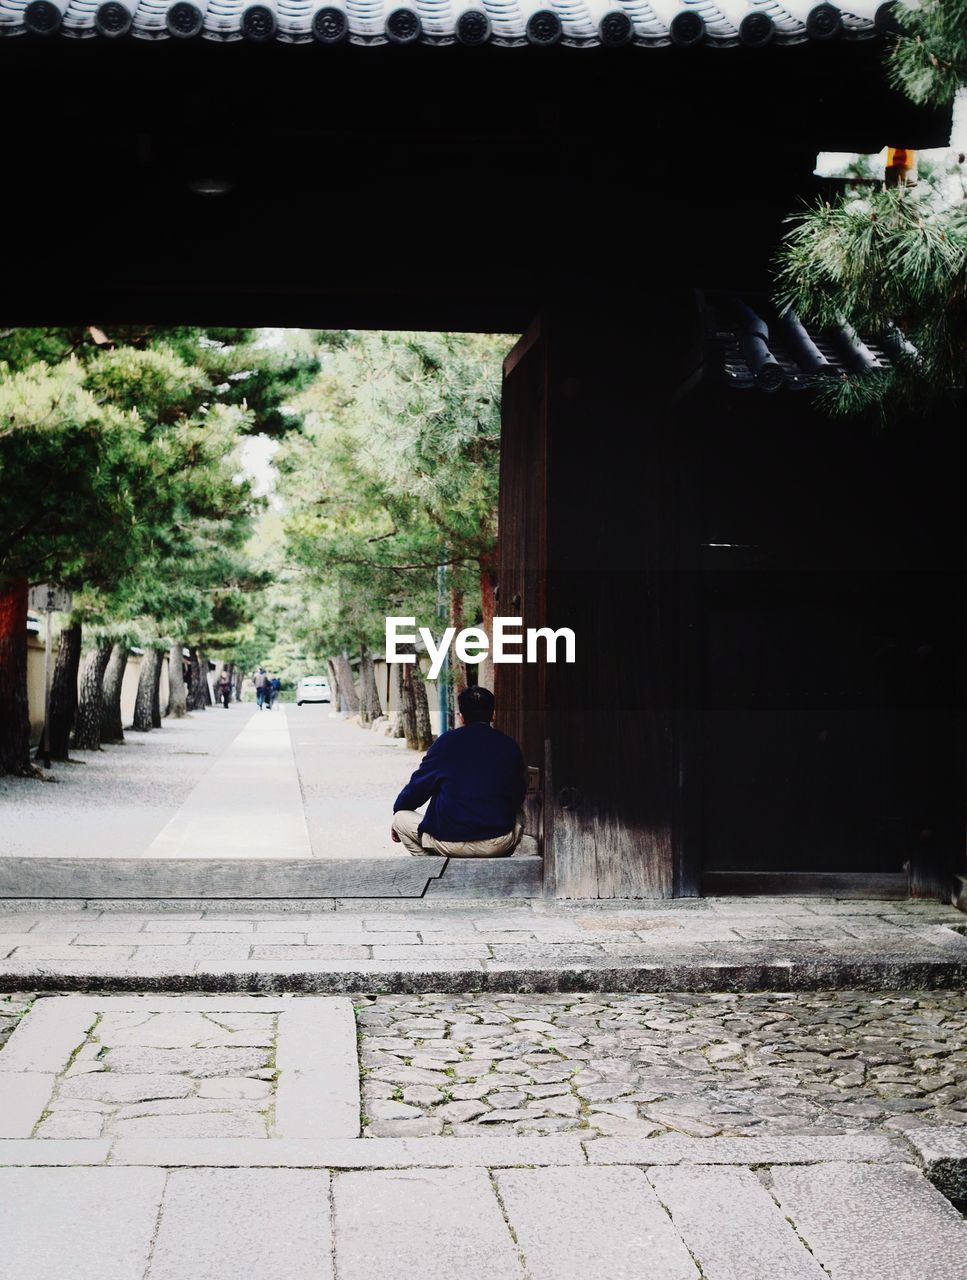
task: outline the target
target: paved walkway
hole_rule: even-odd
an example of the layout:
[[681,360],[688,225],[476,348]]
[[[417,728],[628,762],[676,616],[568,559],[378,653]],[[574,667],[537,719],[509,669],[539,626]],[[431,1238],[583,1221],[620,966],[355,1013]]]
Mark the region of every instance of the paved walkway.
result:
[[35,989],[306,991],[694,991],[954,987],[967,982],[967,917],[954,908],[931,902],[844,901],[769,897],[569,905],[527,900],[443,906],[423,900],[332,900],[309,911],[299,901],[249,902],[142,904],[99,902],[64,911],[37,900],[0,903],[0,990]]
[[181,720],[165,719],[162,729],[142,734],[127,729],[125,743],[99,752],[74,752],[74,762],[56,766],[48,783],[0,777],[0,816],[3,832],[1,856],[20,857],[303,859],[407,857],[388,837],[392,801],[419,760],[403,744],[332,717],[327,706],[279,704],[269,713],[243,703],[196,712]]
[[271,711],[253,714],[161,832],[145,850],[145,857],[210,858],[308,858],[312,854],[285,710],[281,704]]
[[[139,902],[6,900],[0,907],[0,992],[0,1075],[0,1274],[22,1280],[399,1280],[819,1280],[967,1280],[967,1096],[967,939],[963,914],[936,903],[770,898],[598,904],[393,900]],[[0,784],[7,853],[63,852],[181,858],[319,858],[386,854],[385,809],[414,762],[401,748],[307,708],[258,713],[214,710],[59,772],[60,785]]]
[[[899,1132],[700,1137],[670,1131],[662,1135],[363,1138],[353,1010],[348,999],[300,997],[86,997],[42,998],[2,1019],[16,1025],[0,1055],[0,1271],[19,1280],[234,1280],[240,1273],[261,1280],[413,1280],[458,1275],[464,1280],[776,1280],[967,1280],[967,1225],[949,1198],[967,1197],[965,1130],[929,1123]],[[438,1068],[440,1043],[487,1039],[495,1017],[510,1018],[525,1037],[541,1034],[535,1018],[515,1018],[506,1006],[443,1010],[416,1002],[407,1028]],[[382,1031],[395,1006],[362,1002],[363,1026]],[[643,1006],[628,996],[612,1015],[627,1030]],[[675,1041],[668,1008],[652,1015],[653,1033]],[[932,1024],[954,1030],[943,1005]],[[506,1069],[532,1057],[518,1050]],[[843,1011],[833,1008],[826,1022],[835,1027]]]

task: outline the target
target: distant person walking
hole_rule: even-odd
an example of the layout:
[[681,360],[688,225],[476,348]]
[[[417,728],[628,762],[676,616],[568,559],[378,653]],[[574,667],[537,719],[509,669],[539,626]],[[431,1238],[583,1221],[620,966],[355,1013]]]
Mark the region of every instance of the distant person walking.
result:
[[225,709],[229,709],[232,693],[232,681],[227,671],[222,671],[219,681],[219,698],[224,705]]
[[269,678],[266,673],[264,667],[260,666],[257,671],[254,677],[254,684],[256,692],[256,699],[258,708],[263,709],[270,690]]
[[273,676],[270,681],[269,686],[269,709],[273,707],[279,695],[281,688],[281,682],[278,676]]

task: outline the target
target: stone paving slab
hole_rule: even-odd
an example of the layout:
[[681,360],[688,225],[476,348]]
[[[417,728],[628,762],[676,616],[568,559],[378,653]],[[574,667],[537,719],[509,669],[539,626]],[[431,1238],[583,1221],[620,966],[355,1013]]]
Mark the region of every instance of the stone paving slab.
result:
[[904,1166],[875,1167],[851,1164],[828,1164],[803,1168],[785,1168],[771,1171],[772,1190],[783,1213],[789,1217],[833,1280],[965,1280],[967,1276],[967,1221],[916,1169]]
[[249,1277],[253,1280],[330,1280],[333,1273],[328,1173],[317,1171],[242,1169],[221,1170],[197,1169],[174,1171],[168,1178],[150,1269],[150,1280],[208,1280],[215,1277]]
[[336,1180],[333,1191],[336,1257],[340,1280],[454,1280],[525,1280],[525,1273],[485,1169],[450,1169],[346,1173]]
[[352,1138],[358,1136],[360,1128],[360,1101],[355,1016],[349,1000],[309,997],[292,1003],[279,1014],[276,1064],[279,1074],[273,1137]]
[[[353,1169],[443,1168],[585,1165],[586,1155],[579,1139],[552,1137],[539,1138],[484,1138],[464,1139],[436,1138],[311,1140],[307,1139],[237,1140],[117,1140],[106,1158],[113,1164],[177,1167],[271,1167]],[[20,1146],[13,1159],[4,1159],[4,1145],[0,1142],[0,1163],[33,1163],[44,1155]]]
[[[512,1225],[530,1280],[636,1280],[644,1276],[660,1276],[665,1280],[698,1280],[699,1272],[684,1242],[644,1174],[638,1169],[545,1169],[502,1171],[494,1179],[508,1222]],[[799,1280],[794,1272],[787,1280]]]
[[676,1167],[649,1171],[648,1178],[658,1197],[700,1267],[705,1280],[828,1280],[828,1276],[792,1228],[759,1178],[750,1169],[709,1167],[700,1169]]
[[0,1053],[0,1075],[8,1073],[52,1072],[56,1074],[65,1069],[73,1052],[84,1039],[96,1019],[96,1011],[88,1007],[71,1006],[55,1000],[38,1003],[20,1022]]
[[763,1166],[804,1165],[828,1162],[908,1163],[918,1158],[915,1143],[875,1136],[831,1136],[822,1138],[730,1139],[691,1139],[672,1134],[650,1139],[597,1139],[589,1141],[567,1136],[540,1137],[410,1138],[349,1139],[271,1139],[127,1138],[111,1140],[0,1140],[0,1166],[34,1166],[48,1164],[103,1164],[168,1167],[266,1167],[358,1169],[478,1167],[499,1168],[627,1165],[645,1167],[705,1165]]
[[584,1142],[584,1147],[590,1164],[640,1165],[645,1166],[706,1164],[711,1165],[797,1165],[832,1161],[849,1162],[901,1163],[910,1160],[912,1154],[903,1139],[876,1135],[830,1135],[819,1137],[794,1136],[782,1138],[704,1139],[666,1133],[651,1139],[602,1138]]
[[98,1140],[81,1140],[33,1139],[19,1140],[0,1140],[0,1167],[73,1166],[101,1165],[106,1163],[111,1149],[111,1141],[106,1139]]
[[6,1073],[0,1080],[0,1139],[29,1138],[43,1113],[53,1091],[56,1079],[56,1075],[31,1072],[18,1073]]
[[664,902],[473,904],[336,900],[316,903],[213,901],[114,904],[59,903],[9,900],[0,905],[0,989],[124,989],[239,990],[346,992],[374,987],[386,990],[662,990],[803,990],[850,986],[955,986],[967,983],[967,939],[962,912],[938,902],[775,898]]
[[312,1138],[355,1137],[359,1132],[360,1107],[355,1018],[350,1001],[329,997],[262,1001],[259,997],[190,999],[187,1007],[176,998],[143,1001],[129,998],[57,996],[36,1000],[19,1020],[0,1053],[0,1138],[81,1139],[100,1137],[266,1139],[271,1134]]
[[884,1280],[962,1280],[967,1273],[967,1223],[913,1167],[826,1163],[795,1168],[655,1167],[449,1167],[342,1171],[284,1168],[0,1168],[0,1266],[16,1280],[236,1280],[240,1274],[263,1280],[452,1280],[663,1280]]
[[145,1276],[166,1175],[162,1170],[72,1169],[0,1169],[0,1236],[3,1272],[14,1280],[29,1277],[34,1280],[141,1280]]
[[144,858],[310,858],[312,852],[286,713],[280,703],[277,716],[252,714],[231,743],[225,748],[199,784],[193,788],[175,814],[144,851]]

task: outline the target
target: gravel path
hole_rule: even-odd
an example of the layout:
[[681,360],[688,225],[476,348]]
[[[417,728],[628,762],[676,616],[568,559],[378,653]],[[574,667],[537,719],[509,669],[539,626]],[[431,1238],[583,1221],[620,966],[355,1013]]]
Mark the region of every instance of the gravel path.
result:
[[[420,759],[403,744],[329,716],[329,707],[286,705],[268,713],[247,704],[235,704],[226,713],[220,706],[177,720],[165,719],[162,729],[142,734],[127,729],[125,743],[95,752],[75,752],[72,763],[55,765],[48,781],[0,777],[0,856],[141,857],[196,787],[206,788],[205,777],[254,715],[284,715],[289,727],[314,856],[334,858],[407,855],[388,839],[392,802]],[[217,811],[219,793],[211,786],[211,811]]]
[[139,857],[246,723],[253,710],[242,703],[226,713],[222,707],[194,713],[182,720],[165,719],[162,729],[144,733],[126,730],[124,745],[107,746],[100,752],[74,752],[73,763],[55,765],[47,783],[32,779],[0,778],[0,818],[3,855],[25,857],[42,856]]

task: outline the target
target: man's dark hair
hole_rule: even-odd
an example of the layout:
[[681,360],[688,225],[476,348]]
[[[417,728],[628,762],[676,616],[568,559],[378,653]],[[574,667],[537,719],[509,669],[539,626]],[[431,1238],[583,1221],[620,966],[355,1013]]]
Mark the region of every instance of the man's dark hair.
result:
[[457,699],[459,710],[466,724],[477,723],[489,723],[493,719],[495,703],[494,696],[490,691],[480,686],[469,686],[460,693]]

